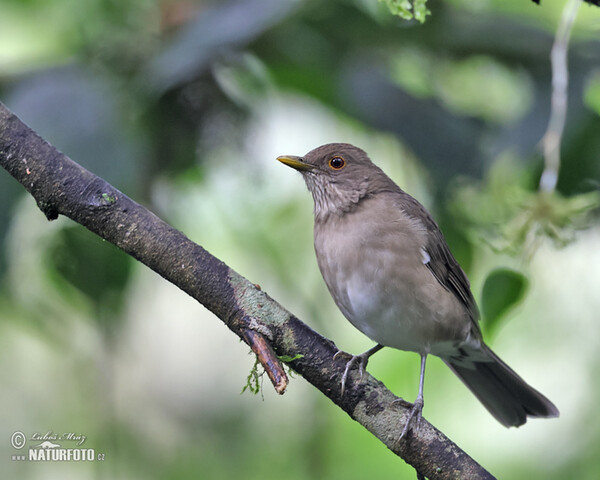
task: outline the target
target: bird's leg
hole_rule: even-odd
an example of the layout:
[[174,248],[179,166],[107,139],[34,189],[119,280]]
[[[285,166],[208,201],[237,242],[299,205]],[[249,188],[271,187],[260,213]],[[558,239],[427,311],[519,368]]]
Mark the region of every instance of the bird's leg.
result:
[[[352,357],[347,363],[342,377],[341,384],[341,396],[343,396],[348,375],[350,369],[358,362],[360,372],[361,380],[364,373],[367,364],[370,357],[377,352],[383,348],[383,345],[378,344],[367,351],[359,355],[352,355]],[[334,356],[334,361],[338,355],[343,352],[340,349]]]
[[414,426],[417,432],[418,431],[420,422],[422,415],[422,411],[424,403],[423,396],[424,377],[426,361],[426,354],[421,354],[421,365],[419,387],[419,391],[416,399],[412,406],[411,410],[402,432],[398,440],[404,438],[410,427],[412,421],[416,422]]

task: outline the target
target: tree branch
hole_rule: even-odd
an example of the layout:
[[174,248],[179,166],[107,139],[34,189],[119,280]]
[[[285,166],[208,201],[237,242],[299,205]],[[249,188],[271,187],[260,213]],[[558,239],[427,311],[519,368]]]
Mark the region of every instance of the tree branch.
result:
[[40,137],[0,103],[0,165],[22,184],[35,199],[39,207],[50,220],[62,214],[79,223],[140,261],[196,299],[218,317],[237,335],[252,346],[267,369],[272,369],[274,383],[283,392],[287,380],[277,374],[278,367],[270,368],[269,361],[279,362],[271,352],[294,359],[289,365],[420,473],[431,479],[491,479],[495,478],[423,418],[418,432],[411,432],[402,442],[397,440],[410,412],[383,384],[367,373],[360,379],[356,370],[350,373],[344,396],[340,396],[340,383],[348,357],[340,354],[334,362],[334,355],[338,350],[333,343],[315,332],[262,291],[198,245],[100,178],[94,175],[58,151]]
[[542,140],[545,166],[540,179],[539,185],[540,191],[554,192],[558,181],[560,162],[560,146],[566,120],[568,99],[568,75],[567,58],[568,44],[573,25],[581,4],[581,0],[569,0],[564,7],[551,52],[552,81],[551,112],[547,130]]

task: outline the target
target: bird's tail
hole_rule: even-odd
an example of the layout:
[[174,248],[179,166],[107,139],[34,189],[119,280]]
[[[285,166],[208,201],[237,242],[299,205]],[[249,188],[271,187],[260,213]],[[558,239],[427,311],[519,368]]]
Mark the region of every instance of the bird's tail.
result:
[[505,426],[519,426],[525,423],[528,417],[556,417],[560,415],[556,406],[547,398],[528,384],[485,345],[478,348],[466,347],[460,349],[460,355],[443,358],[444,361],[496,419]]

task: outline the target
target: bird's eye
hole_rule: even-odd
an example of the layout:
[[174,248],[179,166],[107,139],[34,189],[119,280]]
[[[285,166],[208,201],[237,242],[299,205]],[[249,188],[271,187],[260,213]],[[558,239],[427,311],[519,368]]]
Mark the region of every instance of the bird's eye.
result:
[[340,170],[345,167],[346,163],[344,159],[343,158],[339,156],[334,156],[336,157],[332,157],[329,161],[329,167],[335,170]]

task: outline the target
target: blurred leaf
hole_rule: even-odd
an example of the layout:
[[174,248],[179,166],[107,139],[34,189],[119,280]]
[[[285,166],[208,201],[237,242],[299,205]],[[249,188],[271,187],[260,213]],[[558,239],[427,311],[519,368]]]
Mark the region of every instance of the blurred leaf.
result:
[[432,56],[426,51],[422,49],[408,48],[403,48],[396,54],[391,59],[390,71],[393,81],[412,95],[418,98],[426,98],[435,95],[435,66],[439,60]]
[[69,29],[70,17],[60,12],[60,5],[55,2],[36,2],[14,1],[10,2],[4,0],[2,4],[2,15],[0,15],[0,71],[4,76],[8,73],[19,73],[28,69],[60,63],[71,54],[68,40],[65,31]]
[[77,64],[39,72],[24,79],[15,86],[7,97],[7,102],[35,131],[83,166],[132,195],[140,183],[139,163],[144,157],[145,141],[132,127],[126,115],[132,113],[123,106],[124,99],[107,78],[100,75],[95,71]]
[[206,68],[210,62],[226,49],[234,49],[254,39],[279,22],[293,11],[299,3],[297,0],[282,2],[278,0],[250,0],[246,1],[231,1],[204,9],[200,15],[178,34],[164,52],[151,61],[148,70],[143,76],[160,92],[179,85],[184,84]]
[[577,231],[588,228],[592,212],[600,206],[600,192],[594,191],[568,197],[563,196],[557,192],[550,194],[533,190],[527,185],[530,177],[509,155],[498,159],[490,170],[488,177],[484,182],[465,181],[454,190],[454,198],[451,202],[451,208],[459,218],[465,221],[468,228],[489,243],[494,250],[512,255],[523,254],[528,255],[533,254],[543,239],[549,239],[558,247],[566,245],[574,240]]
[[458,113],[477,116],[492,122],[506,123],[519,119],[528,111],[531,103],[531,89],[529,80],[523,71],[514,70],[491,57],[476,55],[457,62],[442,62],[441,68],[437,68],[437,75],[433,78],[444,79],[438,82],[438,93],[446,105],[452,110]]
[[431,14],[431,11],[426,8],[426,4],[427,0],[414,0],[414,13],[415,19],[419,21],[420,23],[424,23],[426,16]]
[[507,124],[521,118],[530,108],[532,96],[531,80],[523,70],[514,69],[490,56],[476,55],[454,61],[421,48],[405,47],[394,54],[390,63],[391,76],[394,82],[417,98],[437,97],[451,111],[457,114],[481,118],[491,123],[500,124]]
[[129,279],[132,263],[131,258],[114,246],[79,226],[62,229],[48,252],[49,262],[53,265],[60,277],[85,295],[102,312],[107,312],[111,316],[118,312],[123,303],[126,283]]
[[600,115],[600,69],[592,75],[587,84],[584,95],[584,99],[587,106],[591,109],[598,115]]
[[266,92],[271,83],[265,66],[257,57],[250,54],[245,54],[230,57],[217,62],[213,67],[213,74],[216,81],[219,86],[229,99],[238,105],[245,107],[249,107],[263,101]]
[[491,272],[486,279],[482,291],[482,299],[481,304],[483,316],[483,324],[487,332],[491,334],[497,330],[501,320],[509,310],[522,300],[526,292],[528,285],[528,280],[524,275],[516,271],[504,268],[500,268]]
[[414,18],[421,23],[424,23],[426,16],[431,13],[426,7],[427,0],[414,0],[412,4],[410,0],[378,0],[385,3],[392,14],[407,20],[410,20]]

